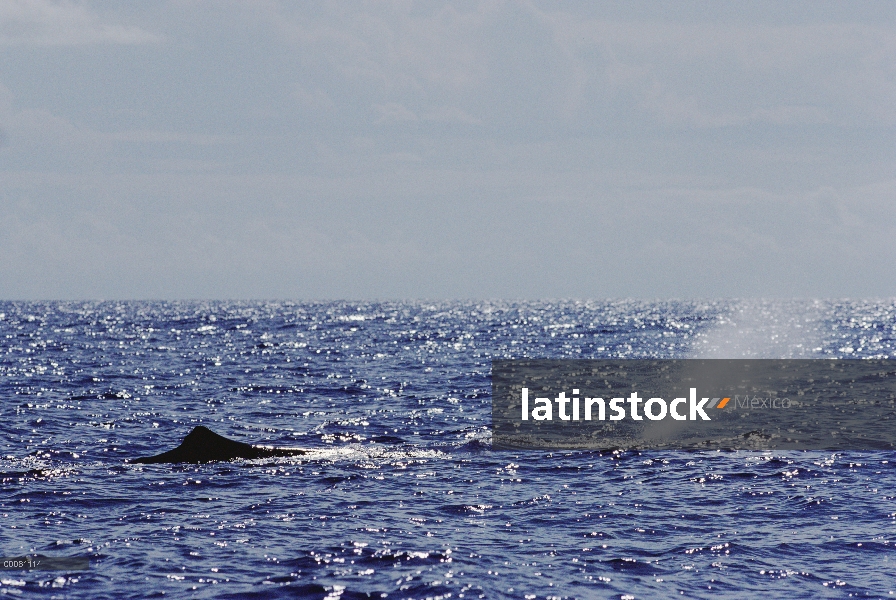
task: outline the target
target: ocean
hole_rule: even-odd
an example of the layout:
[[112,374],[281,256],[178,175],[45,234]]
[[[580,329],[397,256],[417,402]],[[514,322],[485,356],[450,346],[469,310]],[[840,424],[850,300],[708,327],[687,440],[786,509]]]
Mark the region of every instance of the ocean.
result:
[[[891,597],[896,591],[896,455],[890,452],[632,451],[508,451],[491,449],[490,361],[499,358],[896,358],[896,301],[632,301],[527,302],[0,302],[0,550],[4,556],[87,557],[88,570],[0,570],[0,593],[25,597],[93,598],[488,598],[708,598],[758,596],[801,598]],[[242,442],[306,448],[304,456],[186,465],[132,464],[134,459],[174,448],[197,424]]]

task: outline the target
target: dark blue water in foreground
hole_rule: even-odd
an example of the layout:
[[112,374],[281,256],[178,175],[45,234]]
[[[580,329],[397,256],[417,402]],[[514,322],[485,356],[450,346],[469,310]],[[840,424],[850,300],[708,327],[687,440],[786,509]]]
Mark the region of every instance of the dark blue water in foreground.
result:
[[[494,357],[608,358],[613,357],[896,357],[896,304],[892,302],[620,302],[573,303],[0,303],[0,550],[4,555],[89,556],[90,570],[68,572],[8,571],[0,573],[0,593],[47,597],[366,598],[544,598],[739,597],[889,597],[896,589],[896,454],[882,452],[690,453],[507,452],[490,450],[490,360]],[[198,423],[239,441],[311,448],[308,456],[192,466],[132,465],[127,460],[173,448]]]

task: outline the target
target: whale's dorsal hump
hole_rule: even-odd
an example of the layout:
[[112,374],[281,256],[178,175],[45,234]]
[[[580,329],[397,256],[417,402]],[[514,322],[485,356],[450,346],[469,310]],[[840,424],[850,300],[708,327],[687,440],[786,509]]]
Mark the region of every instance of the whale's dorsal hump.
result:
[[154,456],[138,458],[132,462],[144,464],[173,463],[204,463],[216,461],[227,461],[237,459],[253,459],[270,457],[291,456],[304,454],[304,450],[293,448],[270,448],[252,445],[232,440],[218,434],[203,426],[196,426],[184,439],[178,447],[164,453]]

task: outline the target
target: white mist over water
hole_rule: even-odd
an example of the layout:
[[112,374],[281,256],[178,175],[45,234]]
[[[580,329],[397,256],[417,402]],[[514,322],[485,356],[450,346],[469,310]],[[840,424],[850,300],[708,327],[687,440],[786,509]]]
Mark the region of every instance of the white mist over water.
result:
[[720,316],[716,326],[698,335],[698,339],[693,348],[691,358],[736,359],[771,359],[822,358],[824,331],[823,307],[819,301],[791,301],[741,300],[733,302],[727,315]]
[[[732,301],[727,311],[720,314],[714,326],[698,334],[689,358],[700,359],[777,359],[822,358],[824,346],[824,326],[823,307],[819,301],[780,301],[759,299]],[[689,424],[667,419],[660,422],[647,424],[642,434],[644,439],[650,441],[670,440],[678,436]],[[721,366],[715,369],[715,378],[700,368],[701,380],[707,389],[712,389],[726,380],[728,368]]]

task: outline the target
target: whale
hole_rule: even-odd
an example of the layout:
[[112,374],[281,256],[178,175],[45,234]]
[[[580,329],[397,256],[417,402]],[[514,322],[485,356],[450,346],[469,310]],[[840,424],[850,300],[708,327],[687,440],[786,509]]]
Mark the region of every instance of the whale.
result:
[[238,459],[252,459],[295,456],[305,454],[305,450],[297,448],[273,447],[249,444],[229,439],[214,432],[204,426],[197,426],[186,436],[178,447],[158,455],[137,458],[131,462],[139,464],[190,463],[197,464],[202,463],[231,461]]

